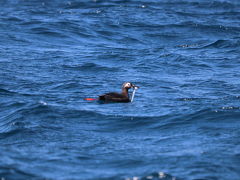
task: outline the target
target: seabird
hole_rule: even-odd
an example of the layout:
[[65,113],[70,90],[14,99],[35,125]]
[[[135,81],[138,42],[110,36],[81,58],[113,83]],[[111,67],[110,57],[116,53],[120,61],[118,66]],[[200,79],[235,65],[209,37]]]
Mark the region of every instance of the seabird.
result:
[[129,82],[125,82],[124,84],[123,82],[122,88],[122,92],[120,93],[112,92],[104,94],[99,96],[98,100],[106,102],[120,102],[124,103],[131,102],[131,100],[129,96],[128,90],[132,88],[135,89],[139,88],[139,87]]

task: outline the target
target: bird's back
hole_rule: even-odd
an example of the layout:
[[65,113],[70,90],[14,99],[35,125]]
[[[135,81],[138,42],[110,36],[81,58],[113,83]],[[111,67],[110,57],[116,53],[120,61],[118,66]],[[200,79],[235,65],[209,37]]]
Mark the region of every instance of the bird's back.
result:
[[112,93],[107,93],[99,96],[99,100],[101,101],[114,102],[130,102],[129,97],[119,93],[111,92]]

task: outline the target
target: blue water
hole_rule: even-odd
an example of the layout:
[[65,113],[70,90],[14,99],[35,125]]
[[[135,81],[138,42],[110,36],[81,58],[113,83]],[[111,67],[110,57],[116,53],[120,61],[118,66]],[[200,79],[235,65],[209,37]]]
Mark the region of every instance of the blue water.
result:
[[[240,0],[204,0],[200,1],[188,0],[107,0],[64,1],[56,0],[51,1],[0,0],[0,25],[0,180],[13,180],[43,179],[52,180],[147,180],[151,179],[228,180],[240,180],[240,28]],[[102,93],[120,90],[122,82],[130,81],[140,86],[133,103],[116,103],[100,104],[94,101],[83,101],[87,97],[95,98]]]

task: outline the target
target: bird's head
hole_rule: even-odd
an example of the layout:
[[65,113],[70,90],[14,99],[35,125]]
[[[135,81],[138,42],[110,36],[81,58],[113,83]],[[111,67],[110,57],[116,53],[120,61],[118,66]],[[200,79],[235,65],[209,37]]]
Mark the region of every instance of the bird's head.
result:
[[125,82],[122,86],[123,89],[128,89],[133,88],[136,89],[134,88],[138,89],[139,87],[129,82]]

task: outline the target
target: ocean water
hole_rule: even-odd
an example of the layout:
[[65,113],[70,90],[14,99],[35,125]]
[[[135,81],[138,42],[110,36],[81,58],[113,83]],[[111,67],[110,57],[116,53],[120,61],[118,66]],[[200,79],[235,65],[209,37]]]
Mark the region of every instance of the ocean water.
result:
[[[152,179],[175,180],[240,180],[240,0],[234,0],[110,0],[106,1],[102,0],[70,0],[66,1],[54,0],[0,0],[0,175],[1,180],[118,180],[148,180]],[[94,98],[106,92],[120,91],[122,82],[130,81],[140,86],[136,93],[133,103],[115,103],[101,104],[95,101],[84,101],[86,97]]]

